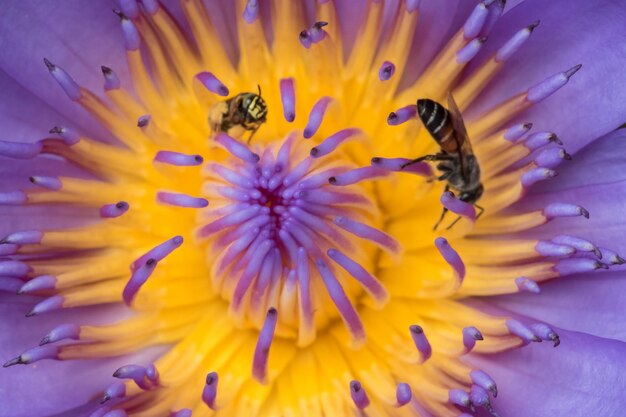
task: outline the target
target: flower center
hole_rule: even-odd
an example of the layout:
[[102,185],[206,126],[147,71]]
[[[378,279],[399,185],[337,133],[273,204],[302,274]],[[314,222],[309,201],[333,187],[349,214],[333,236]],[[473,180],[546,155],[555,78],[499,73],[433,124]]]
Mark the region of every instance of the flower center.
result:
[[376,250],[380,247],[393,253],[398,251],[399,245],[393,238],[371,225],[380,224],[381,220],[371,191],[360,180],[386,173],[378,168],[354,169],[338,146],[361,135],[358,129],[344,129],[328,137],[317,146],[311,147],[298,130],[291,133],[284,141],[269,145],[258,155],[225,134],[218,134],[216,140],[232,155],[223,162],[207,164],[204,190],[212,206],[197,233],[198,238],[210,238],[207,261],[212,268],[214,290],[230,303],[230,312],[239,326],[261,328],[266,321],[266,313],[271,307],[278,310],[277,335],[297,339],[300,346],[306,345],[314,340],[316,329],[325,326],[339,316],[344,320],[354,340],[361,342],[366,335],[355,307],[364,288],[379,306],[386,302],[387,292],[372,274]]

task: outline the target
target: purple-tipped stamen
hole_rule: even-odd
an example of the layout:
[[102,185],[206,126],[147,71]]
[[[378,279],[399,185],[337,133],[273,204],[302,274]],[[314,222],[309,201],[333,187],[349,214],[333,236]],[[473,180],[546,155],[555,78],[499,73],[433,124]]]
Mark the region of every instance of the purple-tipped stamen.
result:
[[42,290],[46,290],[55,288],[57,280],[56,277],[49,275],[42,275],[37,277],[36,277],[23,284],[17,293],[20,294],[25,294],[34,292]]
[[30,364],[44,359],[58,359],[59,347],[52,345],[48,345],[44,346],[38,346],[30,349],[26,351],[19,356],[12,359],[4,363],[3,367],[8,367],[19,364],[22,365]]
[[0,155],[3,156],[18,159],[29,159],[33,158],[38,155],[41,151],[43,146],[40,142],[32,143],[25,143],[4,141],[0,141]]
[[123,382],[117,381],[107,387],[100,402],[102,404],[112,399],[117,398],[124,398],[126,394],[126,386]]
[[43,232],[38,230],[31,230],[27,231],[14,232],[10,234],[0,241],[0,244],[9,243],[22,245],[25,244],[40,244],[43,237]]
[[334,223],[343,229],[354,235],[371,241],[376,243],[384,249],[392,253],[397,254],[400,250],[400,245],[393,237],[379,230],[360,222],[358,222],[349,218],[341,216],[337,216],[334,220]]
[[450,245],[446,239],[442,237],[435,238],[435,245],[438,250],[446,262],[452,267],[456,274],[459,280],[463,280],[466,272],[464,263],[461,258],[458,254]]
[[614,251],[606,248],[600,248],[600,249],[604,260],[610,264],[613,265],[620,265],[626,263],[626,260],[625,260],[621,257]]
[[258,215],[263,214],[263,208],[257,205],[251,205],[251,206],[242,210],[229,214],[202,227],[197,233],[200,238],[204,238],[209,236],[214,233],[221,231],[225,228],[240,224]]
[[259,334],[253,358],[252,373],[253,377],[259,382],[264,384],[267,383],[268,362],[271,345],[273,339],[277,321],[277,310],[273,307],[268,310],[262,329]]
[[487,36],[491,31],[502,14],[505,6],[506,0],[482,0],[487,5],[488,11],[488,15],[485,23],[480,33],[480,36]]
[[110,68],[105,66],[101,66],[101,70],[105,81],[104,87],[105,91],[117,90],[121,87],[121,83],[116,73]]
[[183,153],[171,151],[159,151],[154,157],[154,161],[163,163],[164,164],[172,165],[180,167],[188,167],[201,165],[204,160],[201,155],[188,155]]
[[215,372],[210,372],[206,378],[205,384],[202,395],[202,400],[210,409],[215,410],[215,402],[217,394],[218,380],[218,374]]
[[140,0],[143,6],[143,8],[148,14],[153,15],[159,10],[159,0]]
[[26,314],[26,317],[31,317],[36,315],[45,313],[63,308],[63,297],[59,295],[54,295],[38,303]]
[[503,136],[507,141],[515,142],[523,137],[527,133],[532,129],[533,123],[521,123],[513,126],[507,129]]
[[412,13],[418,10],[421,4],[421,0],[406,0],[405,2],[406,10],[408,13]]
[[131,365],[126,365],[119,368],[113,373],[113,377],[120,379],[129,379],[133,380],[138,387],[144,390],[148,390],[152,388],[150,381],[148,380],[145,367],[139,365],[129,364]]
[[515,279],[516,286],[522,291],[533,293],[537,294],[541,292],[539,285],[533,280],[527,277],[519,277]]
[[215,141],[221,145],[230,153],[234,156],[246,162],[253,163],[257,163],[260,159],[259,155],[253,152],[246,146],[233,138],[222,132],[220,132],[215,136]]
[[213,93],[224,97],[229,95],[229,90],[213,73],[209,72],[201,72],[194,77],[208,90]]
[[594,259],[580,258],[576,258],[574,259],[564,259],[557,262],[553,268],[558,272],[560,276],[565,276],[579,273],[588,272],[600,269],[608,269],[607,265],[598,261]]
[[464,38],[468,40],[476,38],[481,32],[484,26],[487,19],[489,13],[486,5],[483,1],[477,4],[463,26]]
[[456,53],[456,61],[460,64],[464,64],[468,62],[474,58],[478,53],[482,47],[486,40],[486,38],[481,38],[474,39]]
[[539,241],[535,247],[536,252],[543,256],[550,257],[568,256],[576,252],[576,249],[569,245],[559,244],[547,241]]
[[24,277],[33,270],[28,264],[20,261],[10,260],[0,260],[0,276],[17,277]]
[[134,298],[139,290],[152,274],[158,262],[154,258],[150,258],[132,273],[131,277],[125,286],[122,294],[125,304],[130,306]]
[[573,204],[565,203],[552,203],[543,208],[543,215],[548,219],[563,217],[573,217],[582,216],[589,219],[590,215],[589,212],[581,206]]
[[348,257],[337,249],[329,249],[326,254],[340,266],[344,269],[365,288],[370,295],[380,303],[382,303],[387,300],[388,294],[383,285],[362,266]]
[[328,137],[317,146],[311,149],[310,154],[312,157],[317,158],[327,155],[332,152],[341,144],[348,139],[352,139],[363,132],[359,129],[353,128],[347,128],[339,131]]
[[323,120],[325,114],[329,105],[333,99],[327,96],[324,96],[317,101],[314,105],[309,115],[308,121],[303,134],[304,138],[308,139],[312,137],[316,133],[320,126]]
[[146,367],[146,376],[147,378],[154,386],[158,386],[160,383],[160,378],[159,373],[154,363],[153,363]]
[[372,166],[387,171],[412,173],[426,177],[431,177],[433,173],[431,166],[427,163],[423,162],[407,165],[411,160],[407,158],[389,158],[375,157],[371,159]]
[[409,328],[412,339],[417,349],[420,354],[420,363],[424,363],[426,361],[431,357],[432,353],[432,349],[430,344],[424,332],[422,327],[417,325],[411,325]]
[[583,65],[579,64],[566,71],[554,75],[548,78],[534,86],[528,89],[526,99],[532,103],[537,103],[545,99],[563,87],[568,81]]
[[463,407],[469,408],[473,408],[469,395],[467,392],[461,389],[449,389],[448,395],[449,401],[453,404]]
[[321,276],[325,286],[333,302],[337,308],[355,343],[360,343],[364,341],[366,337],[364,328],[359,316],[353,305],[345,293],[344,289],[327,266],[321,259],[316,260],[316,266]]
[[141,39],[138,31],[135,25],[125,14],[118,10],[114,10],[114,13],[117,14],[120,19],[122,31],[124,38],[125,48],[130,51],[135,51],[139,49],[141,43]]
[[19,245],[11,243],[4,243],[0,242],[0,257],[9,255],[13,255],[16,254],[19,249]]
[[299,40],[302,45],[308,50],[311,46],[313,42],[312,41],[310,32],[308,30],[304,30],[300,32],[299,36]]
[[127,16],[131,19],[135,19],[139,17],[139,7],[136,0],[119,0],[120,8],[123,14]]
[[553,347],[556,347],[560,345],[560,339],[558,335],[552,328],[547,325],[543,323],[535,323],[530,326],[533,332],[540,337],[543,341],[553,341]]
[[57,177],[41,176],[29,176],[29,181],[33,184],[43,188],[51,190],[56,191],[60,190],[62,188],[62,184],[61,180]]
[[398,383],[396,390],[396,402],[395,407],[401,407],[407,404],[411,401],[412,397],[412,391],[410,385],[406,383]]
[[165,258],[177,248],[182,245],[183,241],[184,241],[182,236],[176,236],[158,245],[140,257],[131,264],[131,271],[135,271],[138,267],[145,264],[148,259],[153,259],[158,262]]
[[506,320],[506,325],[510,333],[519,337],[527,343],[534,342],[541,342],[541,338],[534,334],[532,330],[528,327],[519,321],[512,319]]
[[565,160],[572,160],[571,156],[562,148],[550,148],[544,150],[539,153],[535,159],[535,163],[538,167],[551,169],[561,164]]
[[258,246],[253,246],[252,249],[247,252],[247,256],[243,258],[241,263],[244,264],[243,259],[245,259],[246,268],[241,276],[238,280],[233,295],[231,303],[231,308],[234,312],[240,310],[244,297],[261,269],[267,255],[274,246],[274,241],[267,239],[258,244]]
[[185,408],[178,411],[172,412],[170,415],[170,417],[192,417],[192,410],[188,408]]
[[188,208],[202,208],[206,207],[210,204],[206,199],[197,197],[193,197],[186,194],[172,192],[158,191],[156,197],[156,201],[163,204],[172,206]]
[[326,34],[325,30],[322,28],[328,25],[328,22],[319,21],[315,23],[314,23],[309,30],[310,36],[311,34],[311,39],[312,43],[317,43],[321,41],[325,38]]
[[248,0],[244,9],[242,16],[245,22],[249,24],[253,23],[254,21],[258,19],[259,11],[258,4],[258,0]]
[[488,374],[481,370],[474,370],[470,372],[470,377],[473,383],[491,392],[494,397],[497,397],[498,392],[496,383]]
[[590,252],[594,254],[598,259],[602,259],[602,254],[598,247],[592,243],[584,239],[571,236],[567,235],[559,235],[552,238],[552,242],[558,244],[570,246],[579,251],[586,252]]
[[371,403],[364,389],[359,381],[354,380],[350,382],[350,391],[351,397],[353,401],[357,408],[361,410],[367,407]]
[[534,133],[528,136],[523,145],[530,150],[535,150],[543,146],[547,145],[551,143],[555,143],[559,145],[563,145],[563,142],[559,139],[557,135],[551,132],[542,132]]
[[296,116],[295,103],[295,82],[293,78],[286,78],[280,80],[280,88],[281,100],[283,108],[283,113],[286,120],[290,123],[294,121]]
[[474,347],[477,341],[483,340],[483,337],[481,333],[477,328],[473,326],[469,326],[462,329],[463,343],[465,347],[466,352],[470,352]]
[[380,81],[386,81],[388,80],[394,75],[395,71],[395,66],[392,62],[386,61],[384,61],[379,70],[378,76]]
[[496,53],[495,58],[496,62],[505,62],[519,50],[522,46],[529,38],[534,29],[538,26],[540,22],[536,20],[536,22],[524,28],[513,35]]
[[81,136],[77,132],[70,128],[56,126],[50,129],[49,133],[59,135],[64,141],[66,145],[70,146],[75,144],[79,142]]
[[82,96],[81,89],[80,87],[65,70],[51,63],[48,59],[44,58],[44,62],[48,69],[50,73],[57,82],[61,87],[66,94],[71,100],[75,101],[79,100]]
[[100,217],[105,218],[114,218],[118,217],[122,215],[128,211],[130,207],[128,203],[124,201],[120,201],[113,204],[107,204],[100,207],[99,211]]
[[453,193],[449,192],[444,192],[440,198],[440,201],[443,206],[453,213],[467,219],[473,223],[476,219],[476,211],[473,205],[456,198]]
[[56,327],[51,331],[40,341],[39,345],[41,346],[63,340],[68,339],[78,340],[80,335],[80,326],[71,323],[69,324],[62,324]]
[[150,124],[151,118],[151,116],[149,115],[143,115],[139,117],[137,121],[137,127],[142,128],[146,127]]
[[540,168],[535,168],[528,171],[521,176],[521,182],[524,188],[528,188],[534,184],[541,181],[556,177],[559,174],[555,171],[547,168],[539,167]]
[[20,205],[25,204],[28,200],[26,194],[22,191],[10,191],[8,192],[0,192],[0,206],[7,205]]
[[343,186],[355,184],[359,182],[371,179],[383,177],[387,176],[389,173],[376,167],[369,166],[371,167],[363,167],[354,169],[335,176],[329,178],[328,181],[330,184],[338,186]]
[[489,394],[487,390],[480,386],[476,385],[472,385],[469,395],[471,403],[476,406],[482,406],[488,409],[491,409]]
[[408,105],[395,111],[390,113],[387,118],[387,125],[394,126],[402,124],[414,118],[417,112],[417,105]]

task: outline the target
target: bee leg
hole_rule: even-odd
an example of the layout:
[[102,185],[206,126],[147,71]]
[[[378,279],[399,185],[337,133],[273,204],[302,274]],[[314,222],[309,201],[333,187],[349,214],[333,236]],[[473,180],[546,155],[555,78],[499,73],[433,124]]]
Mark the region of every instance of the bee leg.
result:
[[[448,209],[444,207],[442,211],[441,215],[439,219],[436,223],[433,228],[433,231],[435,231],[441,223],[449,210]],[[446,228],[449,229],[449,228],[450,227]]]
[[446,230],[450,230],[461,218],[461,216],[458,216],[446,229]]
[[424,161],[450,161],[455,159],[455,157],[451,155],[447,155],[442,153],[437,153],[439,154],[430,155],[426,155],[412,160],[400,166],[402,167],[399,168],[403,169],[408,166]]
[[260,127],[256,127],[252,132],[247,141],[247,144],[250,145],[252,139],[255,134],[259,128]]
[[474,204],[474,208],[475,206],[479,211],[479,212],[476,217],[476,220],[478,220],[484,212],[486,210],[483,207],[476,204]]

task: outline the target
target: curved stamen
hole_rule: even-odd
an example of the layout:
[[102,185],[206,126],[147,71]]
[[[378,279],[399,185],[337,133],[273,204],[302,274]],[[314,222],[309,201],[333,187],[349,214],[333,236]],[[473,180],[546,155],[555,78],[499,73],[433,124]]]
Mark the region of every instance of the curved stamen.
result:
[[110,68],[105,66],[101,66],[101,70],[105,81],[104,87],[105,91],[117,90],[121,88],[121,83],[119,78],[115,72]]
[[55,79],[69,98],[74,101],[78,101],[82,96],[81,89],[68,73],[61,68],[51,63],[48,59],[44,58],[44,62],[53,78]]
[[320,126],[323,120],[325,114],[329,105],[333,99],[326,96],[319,99],[314,105],[309,115],[308,121],[303,134],[304,138],[309,139],[316,133]]
[[392,62],[386,61],[384,61],[381,66],[378,73],[380,82],[381,81],[386,81],[388,80],[394,75],[395,71],[395,66]]
[[128,203],[124,201],[120,201],[114,204],[107,204],[102,206],[99,211],[100,217],[105,218],[114,218],[118,217],[122,215],[128,211],[130,207]]
[[286,120],[290,123],[294,121],[296,116],[295,105],[295,83],[293,78],[280,79],[280,86],[281,98],[283,109],[283,113]]
[[415,345],[417,349],[420,354],[420,363],[424,363],[426,361],[431,357],[432,353],[432,349],[430,344],[421,326],[415,325],[411,325],[409,329],[412,338]]
[[412,397],[412,391],[410,385],[406,383],[398,383],[396,390],[396,402],[395,407],[401,407],[407,404],[411,401]]
[[202,395],[202,400],[210,409],[215,410],[215,402],[217,394],[218,378],[217,372],[210,372],[206,378],[205,384]]
[[208,90],[213,93],[224,97],[229,95],[229,90],[213,73],[209,72],[201,72],[194,77]]
[[252,370],[252,374],[256,380],[263,384],[267,383],[267,370],[269,353],[275,330],[277,321],[277,310],[273,307],[268,310],[264,324],[260,332],[255,349]]
[[351,397],[353,401],[357,408],[361,410],[367,407],[371,403],[364,389],[359,381],[354,380],[350,382],[350,389]]

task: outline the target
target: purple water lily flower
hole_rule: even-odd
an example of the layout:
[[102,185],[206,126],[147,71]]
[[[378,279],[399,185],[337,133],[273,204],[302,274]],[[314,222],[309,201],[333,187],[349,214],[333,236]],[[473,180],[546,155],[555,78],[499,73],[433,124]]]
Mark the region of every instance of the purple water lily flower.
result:
[[624,209],[625,109],[626,3],[611,1],[398,0],[394,1],[340,0],[119,0],[114,2],[25,0],[4,5],[0,20],[0,118],[0,359],[0,417],[352,416],[621,416],[625,408],[626,324],[622,256],[626,249],[620,216]]

